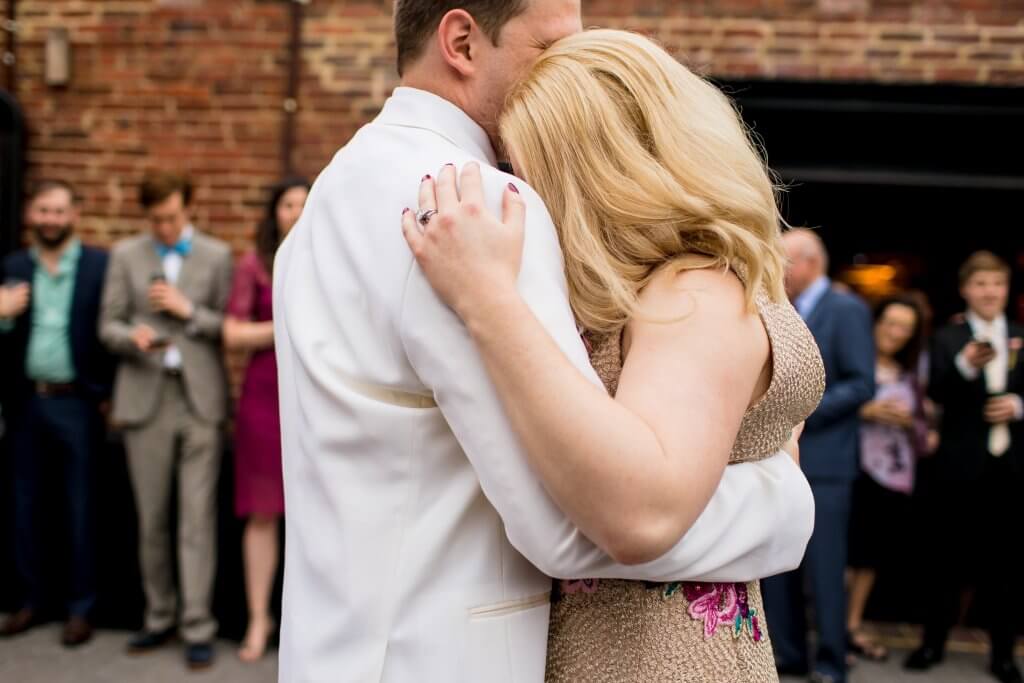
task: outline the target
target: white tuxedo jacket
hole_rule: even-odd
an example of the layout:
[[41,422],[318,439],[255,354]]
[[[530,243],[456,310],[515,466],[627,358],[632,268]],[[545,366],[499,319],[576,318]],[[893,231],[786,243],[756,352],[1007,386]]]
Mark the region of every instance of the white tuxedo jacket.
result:
[[402,208],[416,208],[419,179],[448,163],[482,162],[488,199],[497,211],[504,186],[515,179],[527,203],[527,228],[520,288],[530,306],[577,368],[598,384],[568,305],[561,253],[552,221],[538,196],[521,181],[494,169],[495,157],[485,132],[456,106],[427,92],[399,87],[377,119],[359,131],[316,180],[302,217],[277,255],[274,283],[275,336],[279,367],[287,533],[280,680],[288,682],[539,682],[543,680],[551,578],[591,578],[750,580],[797,567],[813,527],[813,500],[801,470],[783,453],[761,463],[729,466],[715,496],[692,530],[666,556],[643,566],[618,566],[585,538],[553,503],[529,467],[469,336],[458,318],[437,298],[415,263],[400,232]]

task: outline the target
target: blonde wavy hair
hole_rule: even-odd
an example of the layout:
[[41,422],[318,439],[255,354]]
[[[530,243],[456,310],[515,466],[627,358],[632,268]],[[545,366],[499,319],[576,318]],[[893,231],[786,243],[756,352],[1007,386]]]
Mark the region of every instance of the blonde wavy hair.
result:
[[[500,124],[501,135],[518,169],[546,203],[560,235],[573,310],[579,322],[591,332],[608,332],[619,328],[637,313],[639,292],[663,266],[733,268],[744,275],[748,307],[754,311],[755,297],[763,290],[775,301],[784,301],[784,253],[775,184],[762,156],[730,100],[721,91],[676,61],[658,45],[643,36],[619,30],[591,30],[563,39],[547,50],[509,96]],[[697,266],[679,264],[683,255],[705,256]]]

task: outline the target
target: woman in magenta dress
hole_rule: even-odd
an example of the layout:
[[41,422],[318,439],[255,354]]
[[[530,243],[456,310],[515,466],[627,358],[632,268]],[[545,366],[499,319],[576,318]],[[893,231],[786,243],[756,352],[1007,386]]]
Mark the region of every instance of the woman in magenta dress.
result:
[[298,220],[310,187],[305,180],[293,179],[273,187],[266,215],[258,230],[256,249],[246,254],[238,264],[225,318],[223,337],[227,349],[247,351],[250,355],[236,415],[235,458],[235,511],[239,517],[247,520],[243,540],[246,589],[250,623],[238,655],[244,661],[256,661],[262,657],[274,625],[269,613],[270,598],[277,569],[279,520],[284,511],[276,362],[273,346],[272,299],[271,277],[274,255],[282,239]]

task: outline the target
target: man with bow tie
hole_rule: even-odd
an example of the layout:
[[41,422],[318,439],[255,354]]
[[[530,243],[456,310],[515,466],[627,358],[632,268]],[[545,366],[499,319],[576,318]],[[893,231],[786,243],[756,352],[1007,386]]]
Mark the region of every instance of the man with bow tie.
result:
[[[232,258],[228,245],[196,230],[190,220],[191,183],[173,172],[148,175],[140,189],[140,201],[151,223],[151,233],[128,239],[113,250],[104,292],[99,334],[108,347],[122,358],[115,385],[113,418],[124,430],[130,475],[139,518],[140,560],[147,604],[144,630],[127,645],[130,653],[141,654],[166,644],[179,629],[186,644],[186,662],[190,668],[205,668],[213,663],[212,641],[218,628],[210,612],[216,561],[216,495],[221,449],[221,424],[226,414],[228,394],[220,344],[224,308],[231,284]],[[169,525],[172,485],[177,479],[179,531],[173,536]],[[181,605],[174,584],[170,539],[177,538]]]
[[991,643],[991,674],[1002,683],[1020,683],[1024,680],[1012,657],[1019,620],[1017,609],[1020,593],[1019,502],[1024,464],[1024,369],[1018,359],[1024,337],[1024,328],[1008,321],[1005,313],[1009,294],[1010,269],[1006,262],[991,252],[974,253],[960,270],[960,288],[968,309],[965,319],[938,332],[932,344],[929,394],[943,409],[940,450],[922,469],[922,497],[928,512],[930,560],[927,579],[922,585],[928,607],[922,646],[907,659],[906,668],[921,671],[930,669],[943,659],[946,640],[959,612],[962,587],[973,584],[987,618]]

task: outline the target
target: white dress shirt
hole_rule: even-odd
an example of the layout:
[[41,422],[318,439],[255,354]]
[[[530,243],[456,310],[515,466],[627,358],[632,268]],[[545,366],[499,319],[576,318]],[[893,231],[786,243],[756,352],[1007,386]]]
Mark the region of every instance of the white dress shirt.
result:
[[806,321],[831,287],[831,279],[823,275],[818,278],[793,300],[794,307],[800,315],[802,319]]
[[[179,278],[184,261],[184,257],[175,250],[170,250],[162,257],[162,267],[165,278],[169,284],[176,286]],[[180,350],[174,345],[170,345],[164,353],[163,361],[164,367],[170,370],[180,370],[182,363]],[[180,240],[192,240],[195,231],[193,225],[188,225],[183,229]]]
[[[966,318],[975,340],[991,342],[996,357],[983,368],[986,388],[990,395],[999,395],[1006,391],[1009,372],[1009,345],[1008,324],[1005,314],[991,321],[984,320],[973,311],[968,311]],[[995,424],[990,428],[988,448],[992,455],[999,457],[1007,452],[1011,444],[1011,434],[1008,424]],[[982,372],[968,362],[965,354],[962,350],[955,359],[956,366],[963,377],[968,381],[975,381]],[[1024,419],[1024,402],[1018,395],[1010,395],[1015,402],[1015,420]]]
[[507,183],[515,180],[527,205],[527,226],[519,288],[525,300],[577,369],[600,386],[572,317],[557,234],[542,201],[525,183],[494,168],[495,157],[485,132],[452,103],[424,91],[399,87],[376,120],[360,130],[316,180],[301,218],[277,254],[274,279],[275,343],[279,372],[287,535],[279,673],[281,681],[506,682],[543,680],[551,577],[749,580],[797,567],[813,527],[813,498],[799,467],[784,453],[760,462],[730,466],[704,514],[676,547],[653,563],[620,567],[582,535],[555,505],[531,469],[469,335],[457,316],[438,299],[410,254],[399,227],[403,208],[416,208],[419,179],[448,163],[482,162],[485,194],[495,212]]

